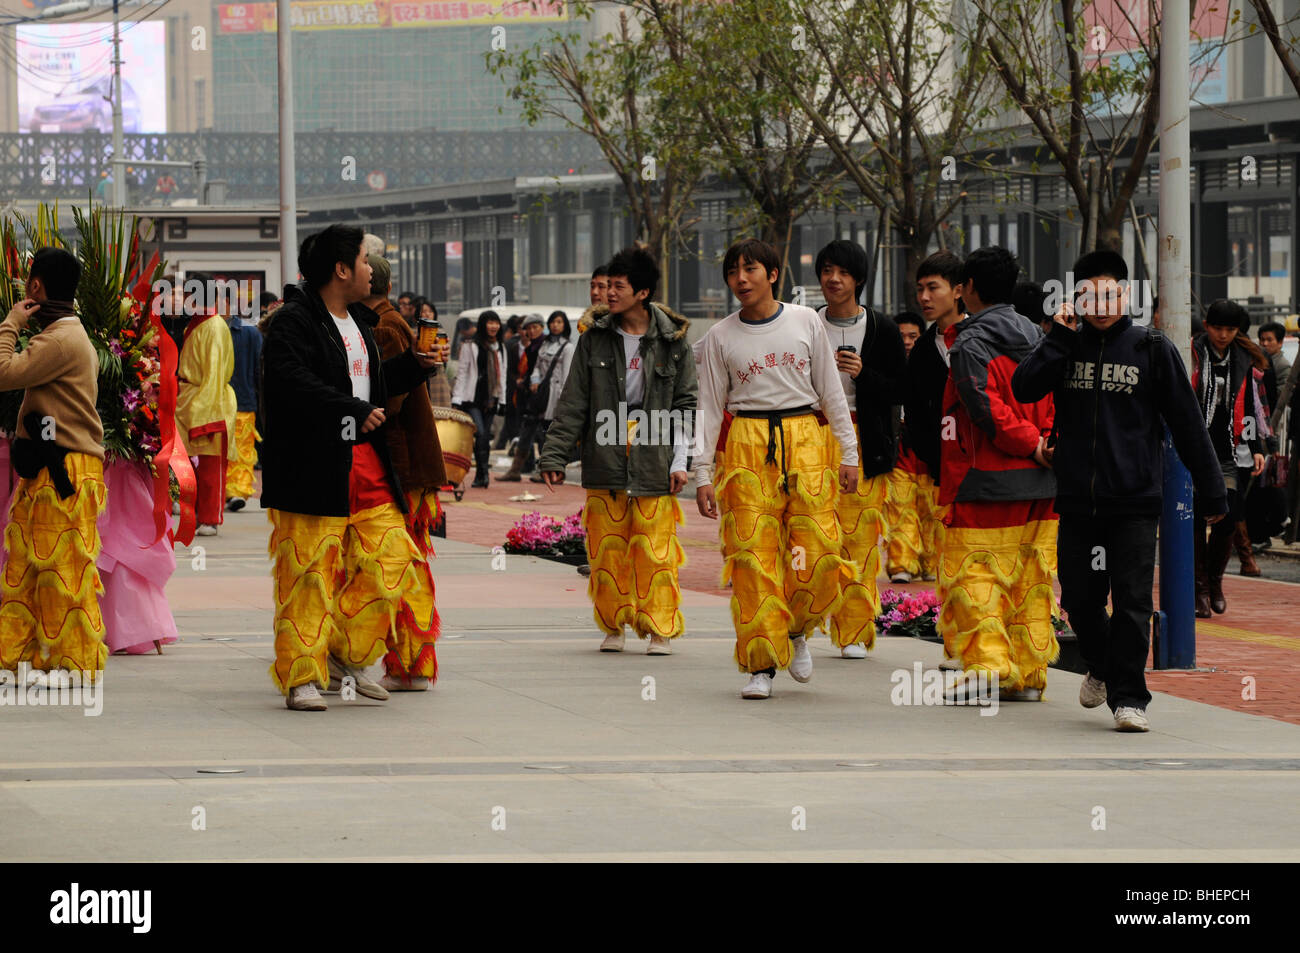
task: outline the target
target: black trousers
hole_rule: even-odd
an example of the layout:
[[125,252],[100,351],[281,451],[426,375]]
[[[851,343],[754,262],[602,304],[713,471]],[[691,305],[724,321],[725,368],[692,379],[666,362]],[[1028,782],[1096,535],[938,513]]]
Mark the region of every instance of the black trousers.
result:
[[[1080,651],[1094,677],[1106,682],[1109,709],[1127,706],[1145,709],[1151,699],[1143,674],[1148,656],[1153,605],[1152,593],[1158,517],[1101,515],[1094,517],[1061,515],[1058,530],[1058,576],[1062,591],[1061,603],[1078,638]],[[1113,610],[1107,614],[1108,594]]]

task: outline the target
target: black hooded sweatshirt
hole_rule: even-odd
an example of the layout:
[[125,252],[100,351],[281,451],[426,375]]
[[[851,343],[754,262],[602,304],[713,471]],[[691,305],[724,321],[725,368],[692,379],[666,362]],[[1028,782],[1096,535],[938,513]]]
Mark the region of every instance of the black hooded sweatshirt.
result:
[[1053,469],[1057,480],[1056,512],[1065,515],[1155,516],[1161,513],[1163,486],[1163,433],[1167,424],[1180,458],[1188,468],[1207,515],[1227,512],[1226,493],[1221,471],[1181,357],[1168,337],[1135,325],[1126,315],[1102,333],[1083,321],[1077,333],[1056,322],[1017,368],[1011,380],[1016,400],[1032,403],[1053,392],[1055,401]]

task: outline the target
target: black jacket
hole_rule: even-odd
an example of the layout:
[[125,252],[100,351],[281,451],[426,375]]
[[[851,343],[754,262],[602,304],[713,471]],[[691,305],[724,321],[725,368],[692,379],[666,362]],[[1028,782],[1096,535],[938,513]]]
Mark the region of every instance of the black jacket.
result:
[[863,368],[854,380],[857,427],[860,444],[860,462],[863,477],[871,477],[892,470],[897,459],[897,444],[894,432],[893,407],[902,403],[902,390],[907,358],[900,331],[896,323],[877,314],[868,307],[862,354]]
[[937,486],[940,481],[941,427],[945,386],[949,375],[949,369],[938,348],[938,321],[929,325],[914,345],[908,357],[904,385],[904,417],[902,446],[912,451],[925,466]]
[[1227,511],[1223,478],[1183,362],[1171,341],[1123,318],[1103,333],[1084,322],[1077,333],[1057,323],[1019,365],[1011,380],[1016,400],[1032,403],[1053,392],[1055,406],[1053,467],[1057,480],[1056,512],[1068,515],[1159,515],[1162,507],[1164,426],[1169,427],[1178,455],[1188,469],[1208,515]]
[[384,407],[389,393],[405,393],[422,384],[428,373],[410,351],[383,362],[371,331],[374,315],[359,304],[348,307],[364,339],[369,358],[371,394],[369,403],[353,397],[343,339],[319,296],[302,284],[287,287],[283,306],[272,315],[262,351],[263,476],[262,507],[309,515],[345,517],[349,514],[349,481],[354,443],[370,442],[383,462],[397,505],[406,512],[403,492],[392,466],[385,432],[390,422],[364,435],[360,428],[373,409]]

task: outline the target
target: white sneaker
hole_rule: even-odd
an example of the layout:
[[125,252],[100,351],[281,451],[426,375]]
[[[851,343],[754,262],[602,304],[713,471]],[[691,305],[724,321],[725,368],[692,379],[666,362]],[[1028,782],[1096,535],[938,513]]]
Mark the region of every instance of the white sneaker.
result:
[[902,571],[891,574],[891,582],[894,583],[904,584],[909,583],[913,580],[913,576],[909,573],[905,571]]
[[327,704],[314,683],[309,683],[293,687],[286,698],[286,707],[291,710],[304,711],[327,711]]
[[216,525],[206,524],[200,524],[195,531],[195,536],[216,536],[218,532]]
[[1105,682],[1095,678],[1089,673],[1085,678],[1081,686],[1079,694],[1079,704],[1087,709],[1097,708],[1107,701],[1107,688]]
[[625,638],[625,633],[621,632],[616,634],[608,635],[602,642],[599,651],[604,652],[621,652],[624,650]]
[[863,659],[867,657],[867,651],[865,647],[862,643],[854,643],[842,647],[841,652],[841,657],[847,659]]
[[959,657],[946,657],[938,664],[938,669],[942,671],[964,671],[964,665]]
[[669,639],[656,635],[651,635],[648,646],[645,654],[652,656],[664,656],[671,655],[673,651]]
[[922,575],[922,580],[928,582],[932,582],[936,581],[936,577],[934,573],[928,572]]
[[753,673],[742,691],[742,699],[765,699],[771,696],[772,677],[765,672]]
[[1149,722],[1143,709],[1128,706],[1119,708],[1114,712],[1115,730],[1122,732],[1149,732]]
[[789,666],[789,673],[797,682],[804,683],[810,681],[813,673],[813,659],[805,636],[796,636],[791,638],[791,644],[794,650],[792,659]]

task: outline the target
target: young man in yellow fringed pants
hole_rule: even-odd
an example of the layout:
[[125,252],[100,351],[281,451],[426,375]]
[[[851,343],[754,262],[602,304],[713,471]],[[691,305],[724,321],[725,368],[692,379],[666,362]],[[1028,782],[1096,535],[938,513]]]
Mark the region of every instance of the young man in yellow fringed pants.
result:
[[[917,456],[909,436],[908,422],[904,416],[900,433],[898,459],[889,476],[889,488],[885,510],[889,529],[885,562],[886,575],[895,583],[907,583],[915,580],[934,581],[936,568],[936,526],[943,516],[937,500],[938,488],[921,459]],[[900,330],[909,360],[925,329],[924,317],[913,312],[901,312],[894,319]],[[905,396],[910,375],[905,375],[902,388]]]
[[651,300],[661,274],[651,255],[638,247],[616,253],[607,266],[606,309],[593,305],[580,322],[588,328],[580,337],[537,468],[550,489],[563,482],[566,463],[580,438],[582,445],[582,477],[587,496],[583,517],[590,568],[589,593],[597,626],[605,635],[600,651],[622,652],[626,627],[648,642],[646,655],[671,655],[671,640],[684,633],[678,570],[686,558],[675,529],[684,518],[675,495],[687,484],[686,457],[696,403],[695,362],[685,339],[689,321]]
[[[856,566],[842,555],[844,547],[836,507],[839,492],[855,493],[858,483],[857,440],[824,325],[812,309],[775,301],[773,287],[779,276],[779,258],[768,244],[749,238],[733,244],[724,257],[723,275],[742,308],[717,324],[706,338],[700,352],[700,400],[694,449],[698,508],[703,516],[720,520],[725,579],[732,583],[731,609],[737,637],[735,659],[741,671],[749,675],[742,698],[768,698],[777,669],[788,669],[798,682],[811,680],[813,664],[806,638],[842,607],[845,585],[857,578]],[[713,484],[713,457],[728,412],[733,416],[723,438],[727,472]],[[830,438],[832,432],[843,449],[841,458]],[[819,404],[827,424],[818,419],[814,406]]]
[[856,493],[841,493],[837,509],[843,541],[843,556],[854,564],[857,577],[845,587],[844,602],[832,618],[830,636],[844,658],[865,658],[875,641],[875,620],[881,609],[877,579],[881,569],[891,471],[896,454],[893,426],[893,405],[901,402],[900,389],[906,364],[903,341],[897,325],[859,304],[859,298],[868,281],[869,265],[866,252],[853,242],[835,239],[820,251],[814,264],[827,305],[818,312],[835,352],[836,371],[850,411],[858,444],[860,472]]
[[1055,602],[1051,578],[1056,569],[1056,481],[1044,454],[1052,427],[1053,405],[1051,395],[1030,404],[1017,401],[1010,382],[1018,365],[1033,349],[1043,334],[1036,323],[1016,313],[1010,304],[1019,269],[1014,255],[997,246],[974,250],[963,264],[959,290],[968,316],[944,332],[951,360],[941,437],[941,502],[952,506],[947,516],[939,578],[943,601],[938,625],[948,656],[959,660],[966,674],[953,695],[970,698],[972,679],[997,678],[997,696],[1004,701],[1039,701],[1046,686],[1047,667],[1060,653],[1051,618]]
[[364,315],[358,320],[348,308],[370,295],[371,270],[358,228],[335,225],[305,240],[298,258],[304,282],[285,289],[285,303],[271,318],[264,346],[263,504],[273,525],[269,548],[274,558],[275,659],[270,672],[291,710],[320,711],[327,707],[319,692],[326,687],[386,700],[389,692],[362,671],[382,657],[395,630],[404,595],[417,589],[426,560],[407,532],[406,497],[392,466],[385,429],[387,396],[421,388],[437,356],[409,351],[383,361]]
[[233,433],[228,450],[225,488],[227,509],[236,512],[243,509],[254,490],[254,467],[257,461],[256,445],[260,438],[256,431],[256,413],[259,401],[262,336],[256,325],[245,325],[238,315],[229,318],[228,324],[231,335],[234,369],[229,383],[236,396],[236,410]]
[[[27,673],[27,681],[46,684],[46,672],[61,669],[79,673],[83,685],[99,678],[108,654],[98,599],[103,590],[96,564],[101,545],[96,522],[105,505],[103,429],[96,407],[98,364],[95,351],[72,303],[81,272],[79,261],[64,249],[42,248],[33,256],[24,300],[17,303],[0,325],[0,390],[24,389],[12,459],[20,478],[13,494],[5,536],[8,555],[0,585],[0,670]],[[14,353],[18,335],[30,323],[39,329],[21,353]]]

